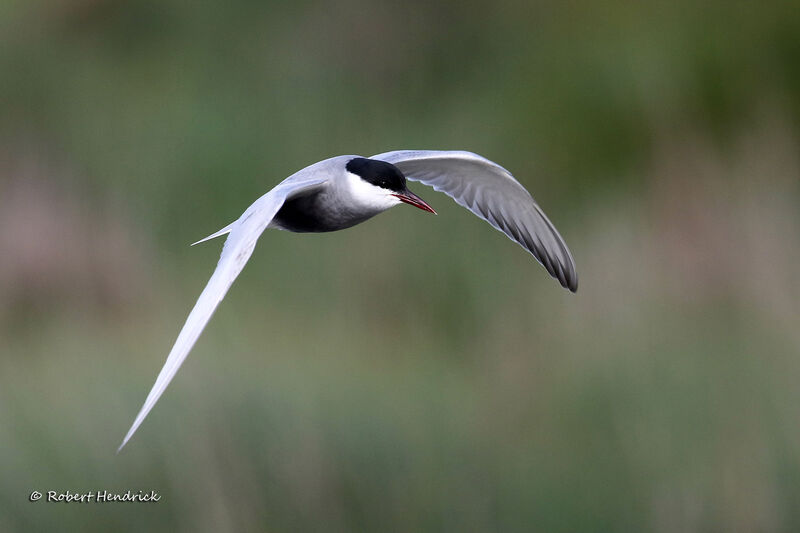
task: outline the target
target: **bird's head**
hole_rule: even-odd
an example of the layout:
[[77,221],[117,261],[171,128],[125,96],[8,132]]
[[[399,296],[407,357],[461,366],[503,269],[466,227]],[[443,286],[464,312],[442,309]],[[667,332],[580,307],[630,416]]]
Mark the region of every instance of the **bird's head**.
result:
[[434,209],[418,196],[407,188],[406,178],[396,166],[383,161],[358,157],[349,160],[346,166],[351,192],[355,200],[364,205],[380,210],[384,210],[401,203],[405,203],[435,214]]

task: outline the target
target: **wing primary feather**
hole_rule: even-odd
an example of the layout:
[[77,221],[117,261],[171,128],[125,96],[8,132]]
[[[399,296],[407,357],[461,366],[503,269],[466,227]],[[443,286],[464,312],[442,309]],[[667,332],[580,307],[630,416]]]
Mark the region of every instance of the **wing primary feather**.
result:
[[258,238],[271,221],[286,199],[320,185],[327,181],[326,177],[308,177],[305,173],[311,166],[285,180],[251,205],[238,220],[199,242],[229,233],[222,250],[217,266],[189,315],[144,403],[118,449],[117,454],[126,445],[159,399],[175,375],[207,324],[218,305],[225,295],[250,258]]
[[154,384],[143,405],[117,451],[118,453],[131,438],[172,380],[193,346],[218,305],[241,270],[252,252],[252,247],[245,255],[240,258],[230,256],[221,258],[216,269],[188,317]]
[[562,286],[573,292],[577,291],[577,275],[573,259],[561,236],[526,189],[504,168],[474,153],[462,151],[433,151],[403,150],[380,154],[372,157],[395,164],[410,181],[418,181],[448,195],[460,205],[468,209],[529,251]]

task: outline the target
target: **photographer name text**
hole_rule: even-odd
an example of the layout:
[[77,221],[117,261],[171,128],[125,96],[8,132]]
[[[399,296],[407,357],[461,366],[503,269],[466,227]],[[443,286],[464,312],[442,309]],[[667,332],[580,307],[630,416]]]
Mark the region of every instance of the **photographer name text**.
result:
[[128,491],[117,493],[105,490],[101,490],[86,492],[74,492],[68,491],[47,491],[44,493],[37,491],[32,491],[28,497],[31,502],[39,501],[69,503],[98,503],[121,502],[143,502],[147,503],[160,501],[161,495],[154,491]]

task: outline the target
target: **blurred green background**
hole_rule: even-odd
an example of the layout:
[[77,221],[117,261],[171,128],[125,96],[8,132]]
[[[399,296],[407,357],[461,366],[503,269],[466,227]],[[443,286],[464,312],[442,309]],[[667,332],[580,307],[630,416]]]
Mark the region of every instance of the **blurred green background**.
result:
[[[0,530],[167,531],[800,531],[800,181],[800,9],[797,2],[696,2],[368,1],[6,0],[0,3]],[[562,290],[528,254],[441,194],[416,188],[441,214],[435,217],[401,207],[347,231],[321,235],[267,234],[166,394],[122,454],[114,455],[190,309],[216,263],[221,241],[187,247],[237,217],[255,199],[298,168],[336,154],[372,154],[395,149],[467,149],[508,167],[530,189],[571,246],[582,282],[576,296]],[[30,491],[158,491],[159,504],[28,503]]]

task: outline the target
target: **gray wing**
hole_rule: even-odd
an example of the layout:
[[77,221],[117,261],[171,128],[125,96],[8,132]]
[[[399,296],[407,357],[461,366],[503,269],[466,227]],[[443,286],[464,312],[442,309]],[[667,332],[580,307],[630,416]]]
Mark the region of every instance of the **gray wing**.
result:
[[296,174],[281,183],[251,205],[238,220],[209,237],[210,238],[229,233],[216,268],[189,315],[157,379],[118,450],[121,450],[133,435],[160,397],[178,370],[208,322],[217,306],[243,268],[250,257],[258,238],[274,217],[286,199],[322,185],[327,179],[317,177],[305,178],[301,175]]
[[383,160],[398,167],[408,180],[420,182],[446,194],[519,244],[533,255],[560,284],[573,292],[577,291],[578,279],[573,258],[562,238],[525,188],[504,168],[474,153],[463,151],[394,151],[373,156],[373,159]]

